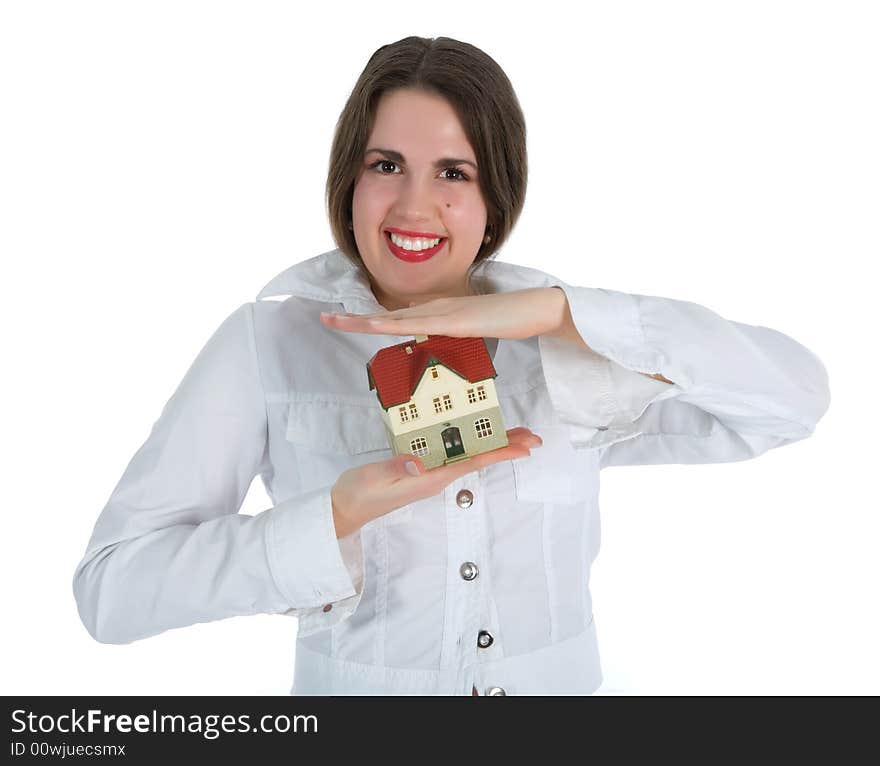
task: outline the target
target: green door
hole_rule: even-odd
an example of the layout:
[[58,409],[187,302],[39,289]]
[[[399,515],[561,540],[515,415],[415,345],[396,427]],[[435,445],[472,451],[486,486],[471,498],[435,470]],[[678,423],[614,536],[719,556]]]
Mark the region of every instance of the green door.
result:
[[461,455],[465,452],[458,427],[450,426],[441,432],[447,458],[452,458]]

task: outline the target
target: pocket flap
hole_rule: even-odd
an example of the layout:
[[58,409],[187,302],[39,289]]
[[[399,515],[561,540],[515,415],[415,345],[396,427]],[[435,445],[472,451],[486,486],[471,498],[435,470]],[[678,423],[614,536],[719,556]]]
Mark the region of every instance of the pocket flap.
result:
[[376,451],[391,451],[380,405],[375,397],[357,397],[335,394],[292,392],[288,409],[288,418],[285,435],[288,441],[306,446],[316,451],[352,454]]

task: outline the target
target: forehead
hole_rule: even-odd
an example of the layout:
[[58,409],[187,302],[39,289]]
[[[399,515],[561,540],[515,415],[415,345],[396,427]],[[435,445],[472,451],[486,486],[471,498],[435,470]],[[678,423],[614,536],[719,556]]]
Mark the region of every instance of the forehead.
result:
[[367,147],[379,146],[401,152],[409,160],[433,161],[438,156],[453,156],[474,160],[474,152],[455,111],[449,102],[437,95],[411,90],[398,90],[383,94],[378,103],[374,124],[368,140]]

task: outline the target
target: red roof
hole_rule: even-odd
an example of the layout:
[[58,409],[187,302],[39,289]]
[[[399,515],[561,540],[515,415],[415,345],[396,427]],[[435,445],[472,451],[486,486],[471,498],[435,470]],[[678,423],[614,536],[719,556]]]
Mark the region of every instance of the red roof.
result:
[[368,377],[371,391],[376,387],[379,400],[385,409],[410,401],[427,367],[439,364],[445,366],[465,380],[475,382],[498,376],[483,338],[464,338],[434,335],[421,342],[410,340],[379,350],[367,364]]

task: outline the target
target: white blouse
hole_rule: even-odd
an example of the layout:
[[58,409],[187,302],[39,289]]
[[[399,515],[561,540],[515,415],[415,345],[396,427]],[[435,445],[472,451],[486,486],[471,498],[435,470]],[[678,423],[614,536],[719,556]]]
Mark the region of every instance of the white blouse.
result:
[[[343,470],[392,457],[375,391],[370,391],[365,365],[379,349],[402,341],[398,336],[336,332],[320,324],[320,311],[381,312],[366,277],[336,249],[291,266],[225,319],[204,346],[124,472],[101,513],[72,581],[82,623],[98,642],[124,644],[186,625],[257,613],[289,614],[298,620],[292,695],[472,695],[590,695],[603,682],[588,578],[600,541],[599,474],[605,466],[741,461],[809,436],[830,404],[828,373],[816,354],[777,330],[730,321],[696,303],[571,285],[538,270],[490,260],[476,267],[471,280],[481,294],[553,285],[564,289],[576,328],[591,350],[547,336],[489,342],[505,429],[527,425],[545,442],[528,457],[497,463],[466,475],[438,494],[375,519],[344,539],[336,539],[329,491]],[[254,516],[237,513],[252,481],[259,474],[274,506]],[[639,373],[661,373],[672,385]]]

